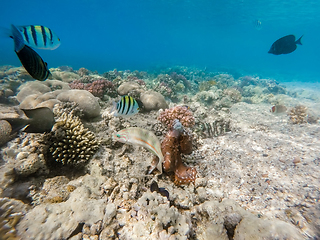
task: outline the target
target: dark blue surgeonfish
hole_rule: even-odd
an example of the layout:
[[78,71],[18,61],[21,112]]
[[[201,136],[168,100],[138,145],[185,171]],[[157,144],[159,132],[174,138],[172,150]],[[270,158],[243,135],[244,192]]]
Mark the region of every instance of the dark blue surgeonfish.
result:
[[16,51],[16,53],[20,61],[28,73],[35,79],[42,81],[46,80],[51,74],[47,66],[47,63],[43,61],[43,59],[32,49],[26,45],[24,45],[22,49],[19,50],[21,51]]
[[28,73],[35,79],[43,81],[44,80],[48,78],[51,74],[47,66],[47,63],[43,61],[43,60],[33,49],[28,46],[24,44],[24,41],[22,36],[18,29],[13,25],[11,25],[12,33],[12,37],[14,41],[14,49],[20,61]]
[[296,41],[294,35],[288,35],[286,36],[281,38],[274,42],[268,52],[269,53],[276,55],[287,54],[292,52],[296,50],[297,46],[297,44],[302,45],[301,40],[301,39],[303,36],[303,35]]

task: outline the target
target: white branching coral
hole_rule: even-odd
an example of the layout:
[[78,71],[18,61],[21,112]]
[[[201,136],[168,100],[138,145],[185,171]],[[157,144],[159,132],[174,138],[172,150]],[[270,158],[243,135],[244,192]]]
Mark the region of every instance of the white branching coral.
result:
[[49,150],[54,160],[58,162],[62,162],[64,164],[76,164],[76,165],[85,163],[89,160],[99,147],[99,143],[95,138],[94,134],[86,128],[83,125],[80,119],[76,116],[70,113],[63,112],[52,129],[50,140],[52,144]]

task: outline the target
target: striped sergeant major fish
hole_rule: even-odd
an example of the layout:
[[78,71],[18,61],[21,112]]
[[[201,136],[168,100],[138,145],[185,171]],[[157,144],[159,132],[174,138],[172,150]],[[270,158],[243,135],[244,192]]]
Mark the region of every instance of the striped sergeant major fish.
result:
[[117,102],[113,102],[113,107],[111,111],[112,112],[114,112],[114,116],[119,117],[119,116],[124,117],[129,117],[134,115],[139,112],[140,109],[138,101],[133,98],[130,96],[122,96],[120,100],[116,103]]
[[12,34],[12,38],[19,38],[26,45],[27,45],[32,48],[53,50],[60,46],[60,40],[56,34],[49,28],[41,25],[37,25],[19,26],[11,25]]
[[20,61],[28,73],[35,79],[43,81],[44,80],[48,78],[51,74],[47,66],[47,63],[43,61],[43,60],[38,53],[33,50],[32,48],[27,45],[25,45],[24,40],[18,29],[13,25],[11,25],[12,35],[12,37],[14,41],[14,49]]

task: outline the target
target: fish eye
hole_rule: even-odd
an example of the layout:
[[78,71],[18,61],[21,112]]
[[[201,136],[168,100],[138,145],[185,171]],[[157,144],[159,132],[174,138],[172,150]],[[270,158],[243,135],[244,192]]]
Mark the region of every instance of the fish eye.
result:
[[117,137],[120,138],[120,134],[116,134]]

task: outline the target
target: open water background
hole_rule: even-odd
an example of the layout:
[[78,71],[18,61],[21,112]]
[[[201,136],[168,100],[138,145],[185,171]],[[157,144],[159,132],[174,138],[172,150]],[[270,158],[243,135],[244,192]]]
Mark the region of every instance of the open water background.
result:
[[[291,81],[308,82],[319,82],[319,74],[320,50],[319,46],[320,34],[320,1],[314,0],[305,1],[291,0],[282,1],[276,0],[169,0],[108,0],[104,1],[92,0],[49,0],[45,1],[31,0],[20,0],[12,1],[4,0],[1,2],[0,27],[10,28],[10,24],[21,25],[28,25],[35,24],[50,27],[61,39],[61,46],[55,50],[36,50],[51,67],[68,65],[76,69],[83,67],[102,73],[113,69],[124,70],[149,70],[155,67],[168,67],[176,65],[190,66],[215,71],[225,71],[235,75],[258,75],[262,77],[274,78],[281,82]],[[303,35],[302,41],[303,45],[298,47],[292,54],[275,56],[267,53],[274,40],[289,34],[293,34],[298,38]],[[13,40],[0,33],[0,65],[21,65],[13,49]],[[256,24],[257,20],[261,21],[261,29],[257,28]]]

